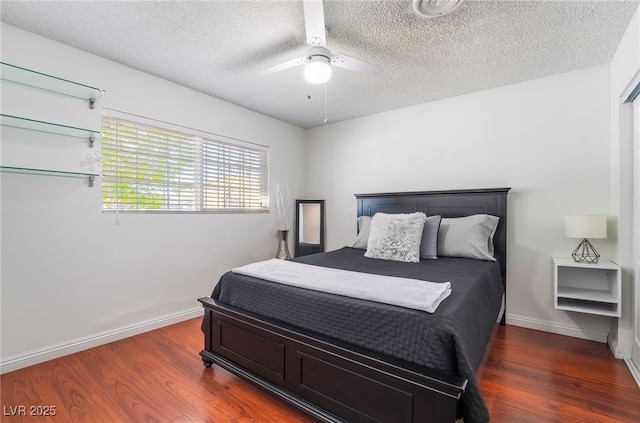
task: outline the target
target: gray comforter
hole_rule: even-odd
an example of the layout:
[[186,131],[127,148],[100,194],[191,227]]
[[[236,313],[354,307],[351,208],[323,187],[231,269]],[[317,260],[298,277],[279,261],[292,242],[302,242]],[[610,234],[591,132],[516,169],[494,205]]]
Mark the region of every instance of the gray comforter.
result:
[[501,307],[503,291],[498,263],[494,262],[459,258],[442,257],[436,260],[423,260],[418,263],[406,263],[366,258],[363,250],[345,247],[334,251],[293,259],[303,263],[341,269],[439,282],[451,281],[452,293],[433,314],[420,311],[289,286],[228,272],[220,279],[211,296],[220,302],[311,332],[381,354],[468,379],[467,388],[461,399],[460,412],[466,423],[483,423],[489,421],[489,415],[475,377],[476,371],[481,362]]

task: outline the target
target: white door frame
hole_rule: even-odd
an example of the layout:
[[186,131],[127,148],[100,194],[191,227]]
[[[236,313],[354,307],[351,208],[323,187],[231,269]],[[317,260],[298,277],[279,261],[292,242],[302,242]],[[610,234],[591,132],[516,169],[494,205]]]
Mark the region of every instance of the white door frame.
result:
[[633,328],[632,351],[630,362],[628,364],[638,384],[640,385],[640,95],[633,101],[633,178],[632,182],[633,196],[633,217],[632,215],[634,278],[634,285],[635,295],[634,308],[632,317],[633,321]]

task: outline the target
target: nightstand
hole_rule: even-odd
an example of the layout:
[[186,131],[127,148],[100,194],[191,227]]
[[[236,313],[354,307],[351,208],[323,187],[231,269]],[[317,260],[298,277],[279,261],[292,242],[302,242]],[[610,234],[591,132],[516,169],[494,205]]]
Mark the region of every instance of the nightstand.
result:
[[554,308],[559,309],[615,317],[621,317],[621,271],[620,266],[609,260],[601,260],[596,264],[577,263],[571,258],[554,258]]

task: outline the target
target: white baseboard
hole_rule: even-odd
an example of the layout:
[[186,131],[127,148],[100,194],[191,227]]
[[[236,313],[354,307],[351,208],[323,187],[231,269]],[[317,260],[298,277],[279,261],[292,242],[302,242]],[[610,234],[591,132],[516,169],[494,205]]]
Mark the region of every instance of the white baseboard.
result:
[[608,344],[611,351],[616,358],[620,359],[624,359],[625,357],[619,352],[617,340],[608,335],[607,338],[607,344]]
[[177,313],[146,321],[118,329],[101,333],[69,342],[48,347],[16,356],[10,357],[5,360],[0,361],[0,374],[2,374],[47,361],[119,340],[190,319],[199,317],[203,315],[203,309],[198,307]]
[[518,326],[552,333],[604,343],[607,342],[608,333],[602,333],[585,331],[577,327],[564,325],[553,322],[539,320],[524,316],[507,313],[506,318],[506,323],[511,325]]
[[625,362],[638,386],[640,387],[640,369],[637,364],[632,358],[629,357],[624,359]]

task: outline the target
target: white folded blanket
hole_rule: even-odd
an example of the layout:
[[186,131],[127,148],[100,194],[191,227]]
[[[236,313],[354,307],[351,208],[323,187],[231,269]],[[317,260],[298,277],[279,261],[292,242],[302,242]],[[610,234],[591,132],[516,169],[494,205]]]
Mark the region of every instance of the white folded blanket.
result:
[[385,276],[323,267],[276,259],[263,261],[232,269],[234,273],[240,274],[298,287],[335,294],[405,307],[433,313],[442,301],[451,294],[451,282],[438,283],[406,278]]

